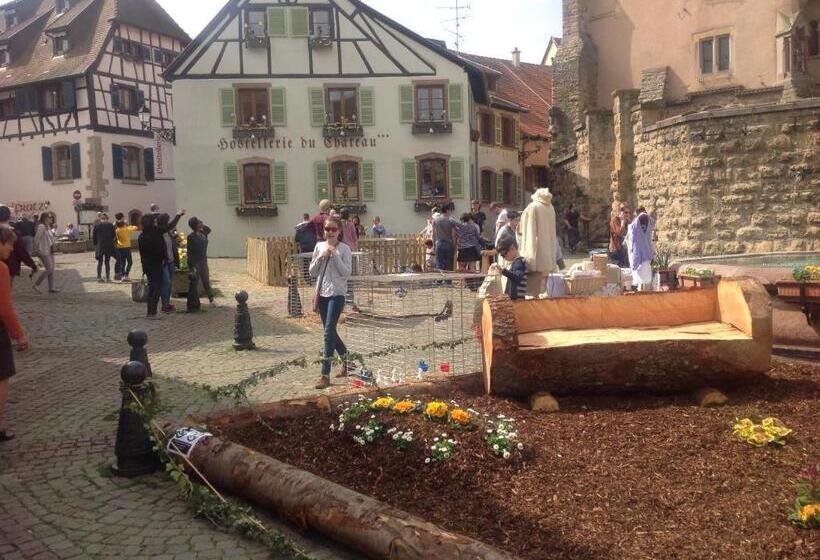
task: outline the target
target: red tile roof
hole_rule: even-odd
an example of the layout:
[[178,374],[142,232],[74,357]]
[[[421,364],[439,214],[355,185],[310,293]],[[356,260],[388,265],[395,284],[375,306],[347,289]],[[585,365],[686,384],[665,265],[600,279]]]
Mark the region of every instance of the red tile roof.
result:
[[548,111],[552,104],[552,68],[538,64],[534,64],[521,62],[516,68],[511,61],[469,54],[461,53],[461,57],[471,62],[478,64],[498,73],[497,81],[495,90],[489,93],[500,102],[507,105],[511,103],[518,105],[529,111],[521,114],[521,131],[526,136],[533,137],[537,136],[548,137]]

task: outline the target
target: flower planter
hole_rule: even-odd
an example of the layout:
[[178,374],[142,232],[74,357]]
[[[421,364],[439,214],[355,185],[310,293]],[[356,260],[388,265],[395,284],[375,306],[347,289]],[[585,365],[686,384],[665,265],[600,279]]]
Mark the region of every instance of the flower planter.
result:
[[718,284],[721,278],[719,275],[707,276],[700,276],[694,275],[682,274],[678,276],[679,285],[681,289],[685,289],[702,288],[714,286]]
[[662,287],[668,287],[671,289],[675,289],[677,286],[677,278],[674,270],[665,269],[663,270],[658,270],[657,272],[660,278],[660,283]]
[[820,282],[779,281],[776,283],[777,289],[777,295],[786,302],[795,303],[820,303]]
[[[172,297],[187,297],[189,282],[188,275],[190,271],[188,270],[175,270],[172,283]],[[204,299],[208,298],[204,291],[204,287],[200,278],[199,285],[199,292],[200,298]]]

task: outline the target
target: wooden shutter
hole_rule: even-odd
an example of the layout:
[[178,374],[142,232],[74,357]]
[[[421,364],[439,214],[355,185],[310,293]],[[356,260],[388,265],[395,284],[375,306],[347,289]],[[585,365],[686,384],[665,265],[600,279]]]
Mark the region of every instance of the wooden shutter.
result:
[[122,39],[119,37],[114,37],[113,42],[113,52],[117,54],[121,53],[123,44],[122,43]]
[[403,181],[404,200],[416,200],[418,196],[417,161],[412,159],[406,159],[402,161]]
[[286,126],[286,92],[285,88],[271,88],[270,93],[271,110],[270,119],[270,126]]
[[316,201],[317,203],[325,199],[329,199],[329,173],[327,161],[315,161],[314,166],[315,192]]
[[310,34],[310,28],[309,21],[310,17],[308,8],[304,6],[289,7],[290,17],[290,35],[293,37],[308,37]]
[[136,106],[133,110],[138,113],[145,103],[145,94],[141,89],[137,88],[136,90]]
[[451,198],[464,198],[464,160],[461,158],[451,158],[449,162],[449,194]]
[[311,127],[323,127],[325,123],[325,111],[324,88],[309,88],[309,98],[311,122]]
[[287,164],[284,162],[278,162],[273,164],[273,167],[271,177],[272,188],[271,190],[273,203],[280,204],[286,204],[288,200],[288,183]]
[[273,37],[287,37],[287,24],[285,7],[268,7],[267,12],[268,36]]
[[52,152],[51,148],[47,147],[41,147],[42,155],[42,165],[43,177],[44,181],[53,181],[53,165]]
[[366,202],[373,202],[375,199],[375,163],[372,161],[364,161],[362,164],[362,171],[361,175],[362,179],[362,200]]
[[462,122],[464,118],[463,86],[460,84],[450,84],[448,90],[448,113],[449,121],[454,122]]
[[513,177],[513,186],[514,194],[513,192],[514,203],[520,206],[523,204],[523,199],[522,180],[521,176],[517,175]]
[[476,170],[474,165],[470,164],[470,198],[478,200],[479,198],[480,189],[476,182]]
[[70,153],[72,173],[72,178],[77,179],[81,178],[81,147],[79,143],[75,143],[70,145]]
[[76,106],[76,101],[75,88],[73,80],[68,80],[61,83],[63,96],[64,108],[67,109],[74,109]]
[[498,172],[495,176],[495,194],[496,192],[495,200],[500,203],[505,203],[504,196],[504,188],[503,173]]
[[144,168],[144,172],[145,180],[150,182],[155,180],[154,150],[151,148],[147,148],[143,150]]
[[225,186],[226,204],[230,206],[239,206],[241,203],[241,196],[240,179],[239,166],[235,163],[231,162],[227,162],[224,164]]
[[402,85],[399,87],[400,91],[400,123],[413,123],[415,118],[414,112],[414,100],[413,96],[414,90],[412,85]]
[[503,129],[502,125],[503,123],[502,118],[500,114],[495,114],[494,119],[495,144],[499,146],[503,144]]
[[362,126],[375,126],[375,95],[373,87],[363,87],[359,89],[359,121]]
[[119,84],[112,84],[110,92],[111,98],[112,109],[119,110],[121,103],[121,92]]
[[112,144],[112,162],[113,174],[114,178],[118,179],[122,179],[124,175],[123,150],[121,145]]
[[521,141],[520,134],[520,118],[517,117],[514,121],[514,129],[513,133],[514,139],[514,145],[516,148],[520,148]]
[[231,88],[219,89],[219,96],[221,115],[221,122],[223,127],[233,128],[236,124],[235,91]]

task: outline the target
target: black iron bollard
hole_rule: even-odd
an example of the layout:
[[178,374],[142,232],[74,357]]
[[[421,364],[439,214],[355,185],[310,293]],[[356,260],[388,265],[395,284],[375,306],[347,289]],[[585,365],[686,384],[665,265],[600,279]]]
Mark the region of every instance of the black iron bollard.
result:
[[239,351],[244,350],[254,350],[256,347],[253,341],[253,332],[249,310],[247,305],[248,295],[246,291],[241,291],[235,294],[235,298],[237,302],[237,307],[235,319],[234,336],[235,342],[233,346],[235,350]]
[[192,270],[188,275],[189,281],[189,285],[187,294],[186,307],[187,312],[190,313],[198,312],[201,310],[201,306],[199,292],[199,278],[197,272]]
[[292,318],[298,318],[304,316],[300,295],[298,288],[298,279],[291,275],[288,279],[288,316]]
[[148,357],[147,351],[145,347],[147,343],[148,338],[146,333],[138,330],[130,331],[127,337],[127,341],[131,348],[129,360],[142,363],[146,369],[146,377],[153,377],[152,369]]
[[131,361],[121,369],[122,389],[122,402],[119,417],[115,448],[116,462],[111,466],[115,475],[125,477],[134,477],[154,472],[160,466],[160,461],[155,451],[147,429],[144,424],[144,417],[132,407],[138,407],[131,392],[144,404],[151,391],[144,383],[146,376],[146,368],[143,363],[136,361]]

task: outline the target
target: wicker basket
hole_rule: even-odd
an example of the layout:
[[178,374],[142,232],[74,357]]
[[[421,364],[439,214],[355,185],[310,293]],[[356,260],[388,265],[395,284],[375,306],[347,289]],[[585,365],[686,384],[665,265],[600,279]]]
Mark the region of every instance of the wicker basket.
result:
[[602,277],[607,275],[607,267],[609,260],[608,255],[604,254],[596,254],[592,256],[592,260],[594,269],[601,273]]
[[567,290],[570,295],[592,295],[605,287],[606,283],[606,278],[602,276],[596,276],[592,277],[588,277],[566,278]]

